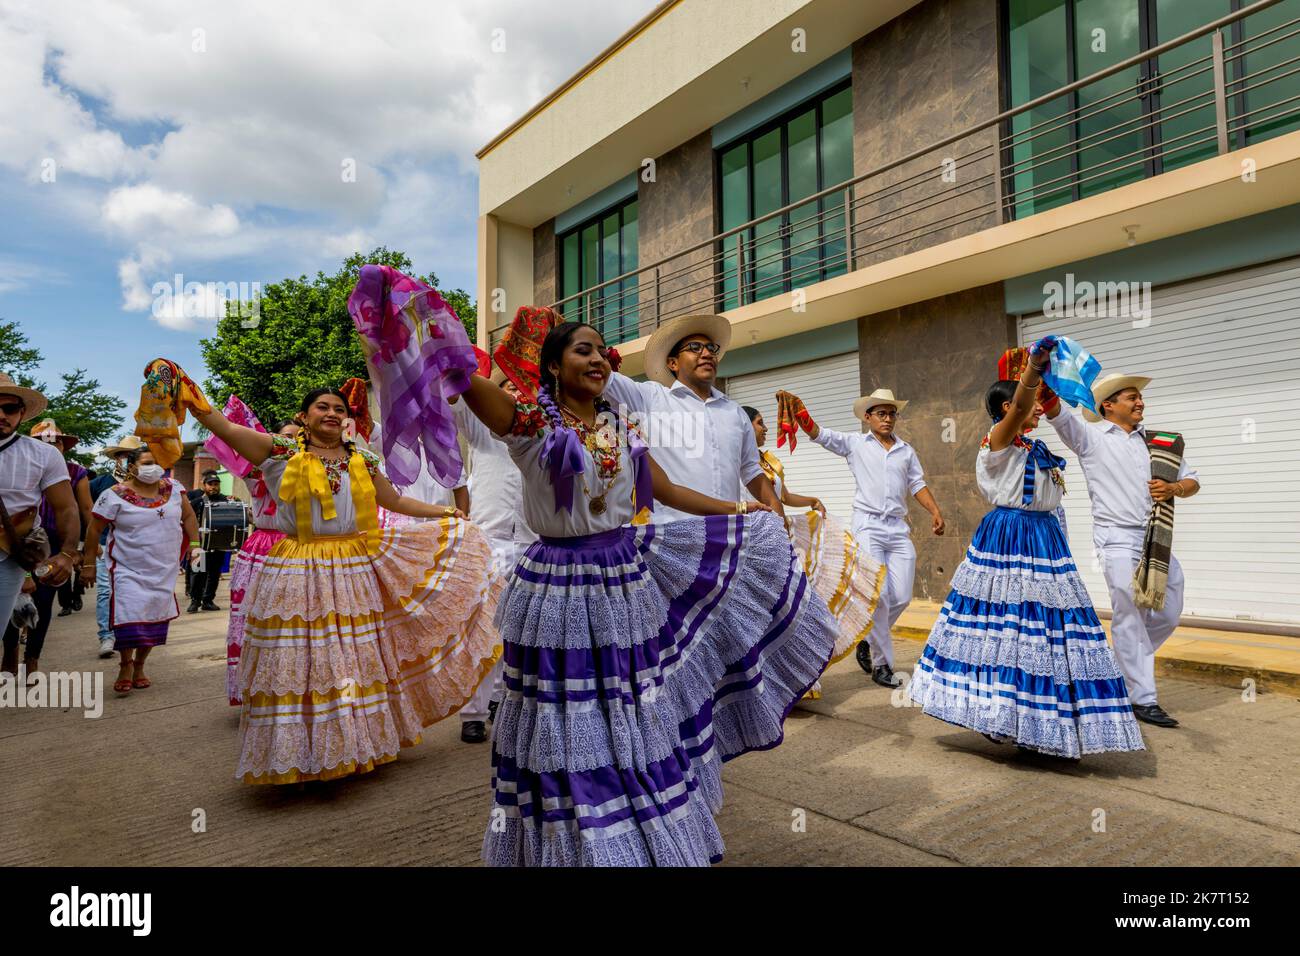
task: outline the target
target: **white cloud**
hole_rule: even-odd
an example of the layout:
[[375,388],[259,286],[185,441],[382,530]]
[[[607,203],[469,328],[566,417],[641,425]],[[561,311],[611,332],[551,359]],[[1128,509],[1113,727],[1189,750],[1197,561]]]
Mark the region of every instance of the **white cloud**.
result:
[[131,238],[164,237],[172,233],[201,238],[219,238],[232,235],[239,229],[239,220],[235,213],[226,205],[203,206],[186,194],[166,191],[150,184],[117,188],[109,194],[104,204],[102,217],[105,224]]
[[[313,0],[199,0],[179,6],[171,0],[77,3],[66,0],[0,0],[0,166],[20,170],[33,189],[80,190],[91,180],[101,192],[98,203],[45,193],[58,215],[75,215],[78,236],[91,230],[114,248],[126,310],[148,310],[168,328],[191,328],[183,307],[156,314],[151,287],[178,265],[221,273],[264,257],[326,270],[343,255],[378,244],[405,251],[423,268],[469,276],[475,267],[475,150],[651,8],[655,0],[575,0],[546,6],[527,0],[371,0],[364,4],[322,4]],[[50,156],[74,182],[40,183],[40,162]],[[504,30],[506,52],[492,52],[493,30]]]

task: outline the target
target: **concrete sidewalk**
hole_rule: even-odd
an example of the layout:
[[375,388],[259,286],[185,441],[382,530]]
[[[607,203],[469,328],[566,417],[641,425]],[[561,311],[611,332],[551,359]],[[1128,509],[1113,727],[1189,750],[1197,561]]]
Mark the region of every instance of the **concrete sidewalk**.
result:
[[[719,820],[730,865],[937,865],[1240,866],[1300,864],[1300,794],[1295,786],[1300,708],[1293,694],[1258,694],[1175,676],[1161,681],[1161,702],[1184,723],[1177,731],[1144,727],[1145,752],[1093,755],[1077,763],[1024,754],[924,715],[901,694],[876,687],[849,657],[823,678],[824,698],[794,710],[782,746],[725,765],[725,805]],[[0,795],[0,866],[47,865],[476,865],[490,806],[490,748],[460,743],[455,717],[429,729],[422,745],[404,750],[399,760],[361,777],[299,787],[251,787],[235,781],[238,712],[225,701],[225,613],[181,614],[167,642],[148,659],[154,687],[119,698],[110,693],[116,663],[96,659],[93,609],[54,621],[42,661],[45,670],[102,672],[109,696],[98,720],[70,708],[0,710],[0,747],[6,772]],[[920,653],[920,645],[900,634],[897,661],[907,671]]]
[[[1300,693],[1300,638],[1180,626],[1155,655],[1157,676],[1179,676],[1209,681],[1220,685],[1244,688],[1247,680],[1253,681],[1255,690],[1292,694]],[[914,601],[894,628],[894,636],[925,642],[942,605],[931,602]],[[1110,621],[1102,620],[1103,629],[1110,635]]]

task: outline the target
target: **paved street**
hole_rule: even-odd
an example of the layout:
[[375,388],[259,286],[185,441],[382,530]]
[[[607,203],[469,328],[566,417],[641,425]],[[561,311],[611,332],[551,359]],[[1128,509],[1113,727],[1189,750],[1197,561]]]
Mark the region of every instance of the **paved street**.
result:
[[[1079,766],[1022,754],[892,703],[850,660],[838,664],[824,680],[825,698],[791,717],[782,747],[736,760],[725,770],[727,804],[720,821],[731,865],[946,865],[950,864],[1225,865],[1295,865],[1300,862],[1299,700],[1267,693],[1248,703],[1233,688],[1163,678],[1161,702],[1185,724],[1179,731],[1147,730],[1148,753],[1087,757]],[[155,686],[120,700],[110,691],[116,663],[95,658],[93,592],[83,612],[53,623],[42,663],[46,670],[103,670],[107,697],[102,718],[90,721],[74,710],[2,710],[0,722],[5,782],[0,798],[0,865],[98,865],[475,865],[488,806],[488,747],[460,744],[456,718],[430,729],[423,744],[364,778],[296,788],[251,788],[233,780],[237,716],[224,700],[224,612],[181,616],[169,641],[148,663]],[[920,645],[901,641],[898,660],[914,661]],[[206,833],[192,833],[193,812],[206,813]]]

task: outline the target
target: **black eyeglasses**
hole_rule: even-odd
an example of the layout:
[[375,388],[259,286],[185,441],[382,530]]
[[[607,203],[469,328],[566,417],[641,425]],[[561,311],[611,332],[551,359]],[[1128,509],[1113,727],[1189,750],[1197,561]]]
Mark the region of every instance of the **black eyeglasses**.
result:
[[711,356],[715,356],[721,351],[721,346],[714,342],[704,343],[698,341],[687,343],[678,349],[678,353],[684,351],[688,351],[695,355],[699,355],[706,350]]
[[0,404],[0,412],[7,416],[22,412],[25,408],[25,404],[20,402],[16,403],[6,403]]

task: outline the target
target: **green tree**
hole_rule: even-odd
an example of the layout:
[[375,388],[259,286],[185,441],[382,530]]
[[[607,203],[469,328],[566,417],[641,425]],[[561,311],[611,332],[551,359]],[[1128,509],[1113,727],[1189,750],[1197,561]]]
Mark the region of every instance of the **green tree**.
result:
[[44,386],[32,376],[36,368],[44,359],[39,350],[28,346],[28,340],[16,321],[0,321],[0,371],[7,373],[21,386],[43,391]]
[[[123,423],[123,413],[128,406],[122,399],[101,390],[101,383],[96,379],[87,377],[86,370],[78,368],[61,374],[62,390],[52,395],[46,392],[49,402],[44,417],[53,418],[63,431],[79,436],[79,443],[69,455],[88,467],[95,457],[84,449],[105,444],[116,435]],[[36,422],[25,423],[27,429]]]
[[[302,396],[312,389],[328,385],[338,386],[351,377],[367,378],[364,356],[346,305],[362,266],[371,263],[390,266],[414,276],[411,260],[405,254],[381,247],[369,253],[350,256],[333,276],[319,271],[315,277],[286,278],[263,288],[256,322],[249,318],[249,310],[231,303],[226,316],[219,320],[214,335],[199,342],[210,375],[205,384],[209,399],[219,409],[233,392],[251,407],[269,429],[276,420],[289,418],[298,411]],[[461,320],[472,342],[476,334],[476,308],[467,292],[439,290]],[[433,288],[439,287],[436,274],[416,276]]]
[[64,432],[77,435],[81,443],[69,456],[85,465],[93,463],[93,456],[86,449],[107,442],[121,428],[126,403],[119,398],[102,390],[101,383],[96,379],[87,377],[86,370],[78,368],[61,374],[62,388],[56,392],[32,374],[44,359],[39,349],[29,346],[27,337],[16,322],[0,322],[0,370],[10,374],[19,385],[35,389],[46,395],[48,402],[47,410],[37,418],[24,423],[19,430],[27,434],[36,423],[45,418],[52,418]]

